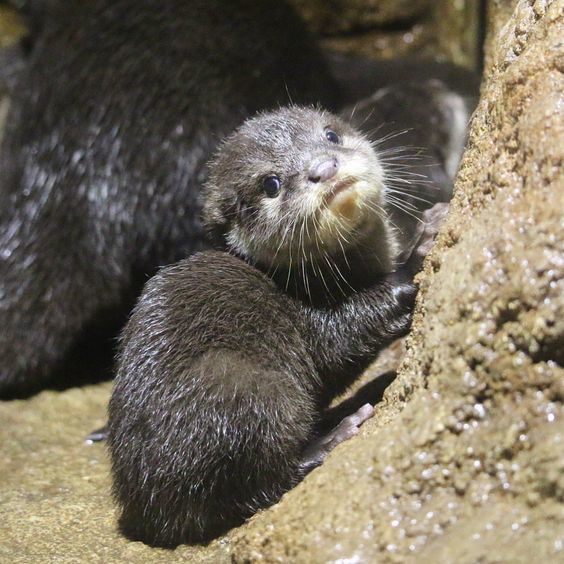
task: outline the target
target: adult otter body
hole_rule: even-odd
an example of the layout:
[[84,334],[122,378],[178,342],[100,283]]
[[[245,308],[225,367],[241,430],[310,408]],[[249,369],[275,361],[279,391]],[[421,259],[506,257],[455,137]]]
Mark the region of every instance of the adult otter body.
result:
[[80,344],[92,345],[97,328],[106,338],[112,335],[109,327],[122,321],[142,283],[158,267],[189,255],[202,246],[203,234],[198,215],[197,195],[205,173],[204,166],[218,140],[258,109],[276,106],[291,99],[334,106],[337,88],[302,25],[285,3],[275,0],[262,2],[206,0],[91,0],[87,2],[24,2],[34,12],[29,54],[22,63],[7,69],[12,93],[0,155],[0,397],[19,395],[44,386],[65,368]]
[[211,165],[203,200],[204,224],[215,243],[230,252],[205,251],[160,271],[147,285],[123,333],[115,388],[110,404],[109,437],[116,498],[122,509],[120,526],[129,537],[164,546],[209,540],[275,500],[292,486],[338,442],[354,433],[356,426],[371,413],[367,406],[324,441],[315,433],[322,409],[357,377],[381,348],[408,331],[416,289],[410,279],[420,260],[416,252],[398,269],[401,250],[390,218],[385,166],[368,140],[335,114],[294,106],[256,117],[243,124],[223,145]]

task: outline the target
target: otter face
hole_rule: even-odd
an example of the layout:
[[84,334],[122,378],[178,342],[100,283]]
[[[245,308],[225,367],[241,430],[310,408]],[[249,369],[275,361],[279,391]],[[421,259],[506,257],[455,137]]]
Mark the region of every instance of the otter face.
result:
[[384,174],[379,160],[369,141],[340,118],[327,112],[301,107],[290,107],[259,115],[247,121],[223,143],[211,164],[209,179],[204,189],[204,222],[209,229],[221,232],[230,247],[251,261],[266,266],[284,266],[290,268],[296,259],[314,261],[316,257],[345,253],[347,247],[358,245],[372,235],[382,235],[386,225],[385,198],[383,182]]

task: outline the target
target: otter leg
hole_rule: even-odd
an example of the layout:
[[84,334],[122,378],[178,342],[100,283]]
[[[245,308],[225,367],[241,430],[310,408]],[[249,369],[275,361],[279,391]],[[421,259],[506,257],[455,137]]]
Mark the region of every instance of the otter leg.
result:
[[424,259],[430,250],[438,231],[445,220],[448,212],[449,207],[449,203],[439,202],[423,212],[422,216],[422,220],[417,226],[412,242],[402,255],[406,259],[406,268],[415,273],[420,270]]
[[346,388],[368,365],[383,348],[409,331],[417,288],[412,281],[414,275],[421,267],[422,261],[430,249],[435,236],[446,216],[448,204],[438,203],[423,214],[424,221],[406,264],[397,271],[387,275],[371,287],[353,294],[336,307],[324,310],[302,306],[303,320],[309,329],[303,337],[310,340],[310,347],[318,373],[323,375],[325,392],[322,402],[327,403]]
[[92,444],[98,442],[106,441],[108,437],[108,426],[107,424],[102,427],[95,430],[86,436],[85,441],[86,444]]
[[304,451],[301,466],[302,471],[305,473],[310,471],[321,464],[327,456],[336,446],[358,434],[360,426],[367,420],[374,415],[374,407],[370,404],[366,404],[354,413],[344,418],[335,428],[325,435],[314,440]]

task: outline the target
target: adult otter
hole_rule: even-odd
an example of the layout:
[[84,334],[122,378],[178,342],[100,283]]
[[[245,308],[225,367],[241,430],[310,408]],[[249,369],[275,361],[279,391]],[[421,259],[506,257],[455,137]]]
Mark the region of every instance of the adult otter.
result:
[[[249,1],[193,0],[95,0],[71,2],[59,0],[51,2],[23,2],[34,22],[26,61],[9,69],[7,84],[13,90],[0,155],[0,397],[22,395],[45,385],[61,372],[79,345],[93,346],[93,331],[111,338],[110,326],[121,323],[142,283],[159,266],[189,255],[202,246],[203,234],[198,218],[197,195],[205,174],[204,166],[218,140],[258,109],[273,107],[292,99],[306,103],[337,104],[337,88],[298,17],[280,0]],[[74,375],[75,365],[66,371]]]
[[[341,440],[347,437],[371,412],[366,406],[327,440],[315,440],[321,410],[360,374],[381,348],[408,331],[416,288],[410,280],[421,259],[416,252],[400,269],[396,269],[401,252],[395,228],[390,220],[385,168],[368,139],[332,113],[293,106],[248,119],[221,147],[210,167],[210,175],[203,194],[203,221],[214,242],[230,252],[207,251],[165,268],[149,281],[122,335],[117,377],[109,411],[109,439],[116,497],[122,509],[120,524],[126,535],[155,545],[173,546],[180,543],[206,541],[242,521],[259,508],[273,503]],[[416,248],[422,248],[433,235],[428,231]]]

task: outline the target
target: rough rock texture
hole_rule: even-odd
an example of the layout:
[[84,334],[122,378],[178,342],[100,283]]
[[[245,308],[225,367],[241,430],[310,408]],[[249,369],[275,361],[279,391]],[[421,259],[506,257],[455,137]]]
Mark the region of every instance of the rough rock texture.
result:
[[[367,423],[358,437],[336,449],[325,463],[275,506],[208,547],[182,547],[171,553],[124,540],[116,530],[115,510],[109,494],[109,465],[103,445],[84,446],[82,437],[104,421],[110,383],[62,392],[46,391],[29,400],[0,403],[0,562],[229,562],[439,562],[555,562],[564,560],[564,436],[562,400],[564,395],[564,186],[561,169],[564,154],[563,1],[494,0],[491,4],[486,78],[450,217],[421,278],[422,291],[408,355],[398,379],[388,389],[374,419]],[[372,371],[376,375],[394,367],[393,353]]]
[[480,24],[480,0],[437,0],[433,2],[425,0],[290,0],[310,27],[321,39],[324,46],[330,49],[373,57],[388,58],[415,55],[450,61],[475,70],[479,65],[478,39]]
[[376,25],[393,25],[420,17],[433,3],[429,0],[289,0],[296,8],[315,31],[321,35],[326,35],[372,28]]
[[234,561],[351,562],[395,561],[442,562],[558,561],[564,559],[564,434],[562,402],[564,389],[564,181],[561,170],[564,151],[563,2],[520,1],[491,43],[482,98],[473,122],[470,143],[461,171],[450,218],[421,277],[422,294],[406,363],[374,420],[367,423],[361,436],[337,449],[323,467],[314,472],[275,507],[258,515],[236,533],[232,545]]

